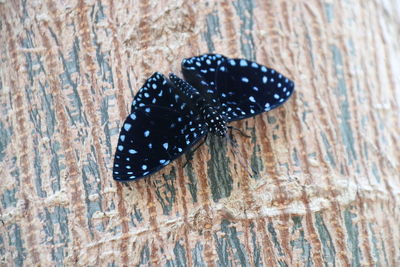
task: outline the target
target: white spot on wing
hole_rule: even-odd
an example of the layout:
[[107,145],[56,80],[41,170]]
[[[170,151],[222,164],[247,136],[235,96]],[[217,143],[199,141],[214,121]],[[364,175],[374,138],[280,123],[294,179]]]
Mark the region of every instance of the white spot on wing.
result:
[[136,154],[137,152],[137,151],[133,149],[129,149],[128,152],[131,154]]
[[132,125],[128,123],[125,123],[124,126],[125,131],[129,131]]
[[265,85],[266,84],[268,80],[269,79],[265,76],[263,76],[262,81]]

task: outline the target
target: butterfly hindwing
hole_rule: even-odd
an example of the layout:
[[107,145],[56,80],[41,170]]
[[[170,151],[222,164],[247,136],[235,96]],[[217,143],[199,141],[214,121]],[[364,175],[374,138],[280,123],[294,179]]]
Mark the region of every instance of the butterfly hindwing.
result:
[[[146,81],[145,85],[148,89],[138,93],[132,108],[132,112],[126,119],[121,130],[115,155],[113,170],[114,179],[121,181],[127,181],[140,178],[151,174],[162,168],[181,155],[203,137],[206,132],[205,126],[200,122],[198,117],[191,114],[191,106],[184,101],[177,91],[168,81],[164,83],[165,78],[161,73],[156,80],[152,79],[154,75]],[[154,97],[158,96],[160,92],[163,92],[154,104],[150,96]],[[148,92],[149,97],[143,97],[145,92]],[[156,89],[152,86],[155,82],[157,84]],[[168,103],[173,103],[172,108]]]

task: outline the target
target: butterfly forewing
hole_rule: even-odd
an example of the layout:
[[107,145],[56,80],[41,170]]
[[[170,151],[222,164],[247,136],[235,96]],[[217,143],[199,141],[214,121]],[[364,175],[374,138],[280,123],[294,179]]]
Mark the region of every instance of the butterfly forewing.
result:
[[[120,181],[127,181],[140,178],[151,174],[162,168],[181,155],[188,149],[201,139],[206,130],[204,125],[200,122],[199,117],[193,115],[192,107],[179,95],[176,88],[172,87],[169,82],[164,82],[166,79],[161,73],[156,80],[152,79],[154,75],[146,81],[145,86],[147,90],[140,90],[135,99],[131,114],[126,119],[121,130],[115,155],[113,170],[113,178]],[[143,97],[145,92],[148,92],[149,97]],[[150,97],[157,98],[154,104]],[[157,87],[153,88],[154,83]],[[172,107],[168,104],[173,103]],[[162,92],[161,96],[158,95]]]
[[179,94],[170,82],[166,78],[164,75],[156,71],[151,77],[146,80],[144,84],[139,90],[137,94],[136,94],[132,103],[131,112],[137,109],[146,107],[155,106],[164,107],[179,110],[181,109],[182,101]]
[[291,95],[294,89],[294,83],[283,75],[273,69],[268,68],[255,62],[250,61],[243,59],[228,59],[221,67],[217,74],[216,83],[216,87],[219,94],[223,109],[222,113],[226,116],[228,121],[238,120],[256,115],[262,112],[270,110],[277,107],[286,101]]
[[[204,55],[183,60],[182,65],[182,69],[184,76],[192,85],[196,86],[201,83],[202,78],[208,86],[207,88],[201,87],[197,88],[204,94],[211,95],[219,99],[221,113],[226,117],[227,121],[233,121],[253,116],[262,112],[270,110],[285,102],[290,96],[294,89],[294,83],[276,71],[254,62],[243,59],[231,59],[218,54],[206,54]],[[215,72],[209,70],[208,66],[211,66]]]
[[188,82],[195,88],[201,92],[205,98],[215,105],[218,109],[220,108],[219,97],[218,93],[216,89],[216,78],[217,72],[221,64],[223,64],[226,59],[227,58],[219,54],[205,54],[200,56],[184,59],[182,62],[182,72],[185,79]]

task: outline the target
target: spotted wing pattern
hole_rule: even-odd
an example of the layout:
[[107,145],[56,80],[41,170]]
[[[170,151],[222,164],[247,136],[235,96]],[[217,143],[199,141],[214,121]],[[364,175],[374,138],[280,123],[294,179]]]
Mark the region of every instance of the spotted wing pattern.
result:
[[206,132],[205,125],[202,124],[197,116],[193,115],[195,112],[175,87],[160,73],[156,73],[148,79],[135,97],[132,107],[132,112],[126,119],[121,130],[115,155],[113,170],[113,176],[115,180],[122,181],[128,181],[149,175],[159,170],[181,155],[188,149],[201,139]]
[[219,66],[225,62],[227,58],[225,56],[218,54],[205,54],[203,55],[186,59],[183,60],[181,66],[183,75],[186,81],[190,83],[193,87],[200,91],[204,97],[205,97],[219,109],[221,106],[219,100],[219,96],[217,90],[215,90],[216,84],[217,71],[219,68]]
[[[184,77],[189,81],[193,80],[193,77],[200,81],[202,76],[206,84],[213,85],[206,89],[213,95],[218,98],[221,105],[221,113],[226,117],[227,121],[234,121],[254,116],[262,112],[270,110],[277,107],[286,101],[292,95],[294,88],[294,83],[273,69],[268,68],[255,62],[244,59],[232,59],[216,54],[208,54],[183,60],[182,66]],[[211,72],[209,66],[214,66]],[[209,73],[216,73],[212,75]]]
[[[184,108],[187,104],[182,100],[181,96],[174,86],[168,81],[164,75],[156,71],[150,78],[148,78],[135,96],[131,108],[131,112],[138,109],[143,109],[144,107],[148,107],[155,106],[169,108],[176,110],[181,110],[181,104]],[[183,110],[186,111],[186,109]]]

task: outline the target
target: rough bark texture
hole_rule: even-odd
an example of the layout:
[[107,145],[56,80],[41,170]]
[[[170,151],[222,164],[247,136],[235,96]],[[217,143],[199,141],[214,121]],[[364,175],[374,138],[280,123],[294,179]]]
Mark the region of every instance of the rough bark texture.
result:
[[[394,0],[304,1],[279,1],[247,0],[205,2],[173,1],[28,1],[2,1],[0,5],[1,66],[0,87],[0,178],[0,250],[2,266],[147,266],[394,266],[400,265],[400,175],[400,154],[398,146],[400,127],[400,3]],[[111,170],[114,150],[122,122],[127,115],[132,97],[145,80],[155,71],[179,73],[181,58],[208,52],[219,52],[231,57],[246,57],[275,68],[295,81],[297,91],[289,101],[276,110],[232,124],[252,136],[246,139],[235,132],[240,152],[233,154],[229,142],[212,137],[194,155],[194,159],[183,169],[185,159],[180,159],[153,176],[125,185],[112,181]],[[252,168],[259,173],[251,177],[247,174]]]

